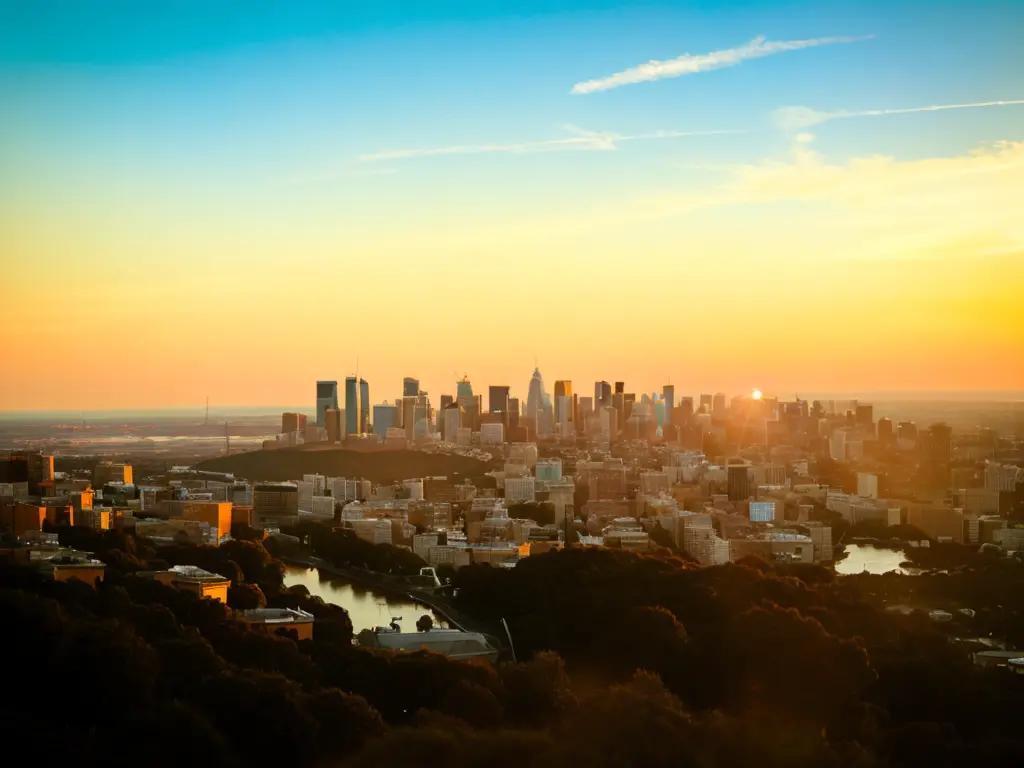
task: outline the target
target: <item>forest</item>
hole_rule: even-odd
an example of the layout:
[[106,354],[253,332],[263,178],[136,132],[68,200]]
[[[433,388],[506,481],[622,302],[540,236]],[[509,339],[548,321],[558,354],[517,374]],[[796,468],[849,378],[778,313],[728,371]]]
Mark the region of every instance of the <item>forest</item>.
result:
[[[28,743],[45,764],[74,760],[92,763],[341,766],[399,765],[476,766],[636,765],[731,766],[947,766],[1024,764],[1024,741],[1015,726],[1024,705],[1024,677],[974,666],[964,637],[992,635],[1024,643],[1024,563],[983,553],[952,572],[912,576],[837,576],[821,566],[774,565],[756,560],[704,569],[666,552],[643,554],[577,546],[524,559],[514,570],[473,565],[455,572],[459,609],[485,620],[507,619],[518,659],[491,666],[454,661],[426,652],[400,654],[354,647],[347,612],[282,583],[283,565],[257,540],[236,540],[217,548],[185,544],[161,548],[123,533],[64,529],[61,540],[95,554],[109,566],[101,583],[52,582],[29,567],[0,568],[0,608],[5,616],[8,690],[0,722],[9,744]],[[144,578],[143,571],[187,562],[232,578],[228,607]],[[313,639],[298,641],[293,633],[263,634],[233,620],[232,609],[261,605],[300,607],[316,616]],[[940,626],[928,618],[926,608],[970,606],[976,614]],[[906,614],[885,609],[897,603],[910,606]]]

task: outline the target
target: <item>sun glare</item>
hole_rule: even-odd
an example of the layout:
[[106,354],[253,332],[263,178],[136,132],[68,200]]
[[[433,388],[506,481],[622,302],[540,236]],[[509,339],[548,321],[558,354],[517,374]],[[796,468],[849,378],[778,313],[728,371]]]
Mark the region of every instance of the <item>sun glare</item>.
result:
[[752,398],[755,400],[761,400],[763,396],[762,390],[757,389],[752,389]]

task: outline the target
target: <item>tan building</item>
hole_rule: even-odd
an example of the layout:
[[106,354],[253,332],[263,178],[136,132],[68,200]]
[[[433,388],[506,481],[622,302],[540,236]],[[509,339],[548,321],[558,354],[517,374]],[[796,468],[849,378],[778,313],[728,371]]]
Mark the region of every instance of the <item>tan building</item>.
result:
[[230,533],[233,516],[233,506],[231,502],[204,501],[197,500],[173,501],[162,502],[159,515],[167,519],[184,520],[191,520],[205,523],[211,527],[211,538],[218,542]]
[[195,566],[181,565],[173,567],[167,571],[143,572],[138,575],[150,578],[183,591],[191,592],[202,598],[208,598],[226,604],[230,580],[218,574],[211,573]]
[[97,580],[102,581],[104,577],[105,566],[102,562],[91,557],[89,553],[67,550],[50,559],[41,561],[36,567],[43,573],[56,581],[69,581],[73,579],[77,579],[93,587]]
[[133,470],[132,465],[121,463],[113,463],[108,461],[104,461],[97,464],[94,469],[93,478],[93,486],[96,488],[101,488],[108,483],[122,483],[128,485],[133,484]]
[[313,633],[314,619],[313,615],[299,609],[262,608],[237,612],[236,619],[247,624],[255,630],[269,633],[284,630],[294,631],[300,640],[312,639]]
[[256,524],[260,526],[270,525],[291,524],[298,521],[298,487],[291,483],[259,483],[253,486],[253,502]]

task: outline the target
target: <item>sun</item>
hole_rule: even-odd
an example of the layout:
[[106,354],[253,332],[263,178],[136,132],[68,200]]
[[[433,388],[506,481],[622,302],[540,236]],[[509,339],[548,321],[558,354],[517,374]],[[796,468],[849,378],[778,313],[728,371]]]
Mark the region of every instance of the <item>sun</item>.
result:
[[752,398],[755,400],[762,400],[763,394],[761,390],[755,388],[752,391]]

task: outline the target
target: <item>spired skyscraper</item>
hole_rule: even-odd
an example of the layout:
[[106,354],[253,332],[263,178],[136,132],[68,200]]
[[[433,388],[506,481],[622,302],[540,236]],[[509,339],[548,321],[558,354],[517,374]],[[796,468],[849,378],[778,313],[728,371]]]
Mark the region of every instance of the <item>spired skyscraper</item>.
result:
[[536,367],[529,384],[526,408],[526,416],[532,419],[536,419],[539,412],[547,408],[547,399],[545,395],[543,379],[538,367]]
[[338,409],[338,385],[337,381],[318,381],[316,389],[317,393],[316,406],[316,422],[319,427],[325,428],[327,424],[326,413],[327,409]]

